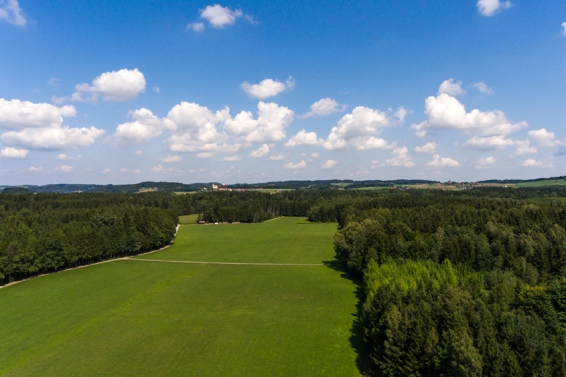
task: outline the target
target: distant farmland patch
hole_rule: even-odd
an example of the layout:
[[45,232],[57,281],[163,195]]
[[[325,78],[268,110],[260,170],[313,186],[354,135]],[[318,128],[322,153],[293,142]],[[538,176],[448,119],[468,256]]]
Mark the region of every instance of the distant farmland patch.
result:
[[534,187],[553,186],[562,186],[566,185],[566,180],[562,179],[553,179],[551,180],[545,180],[526,182],[516,184],[515,187]]

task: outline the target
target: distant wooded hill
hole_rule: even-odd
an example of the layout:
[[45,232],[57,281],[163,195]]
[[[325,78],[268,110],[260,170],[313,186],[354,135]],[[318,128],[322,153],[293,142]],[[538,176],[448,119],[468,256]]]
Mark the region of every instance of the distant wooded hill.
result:
[[[52,184],[40,186],[36,185],[10,186],[0,186],[1,193],[75,193],[79,192],[102,193],[134,193],[151,191],[180,192],[193,192],[211,188],[212,184],[222,185],[218,182],[184,184],[176,182],[158,182],[148,181],[135,184],[116,185],[78,184]],[[375,187],[391,187],[417,185],[435,185],[441,183],[437,181],[410,179],[398,179],[396,180],[364,180],[360,181],[350,180],[303,180],[275,181],[260,183],[241,183],[222,186],[231,189],[272,189],[277,190],[300,189],[326,189],[330,188],[346,190]],[[538,186],[555,185],[560,182],[566,185],[566,176],[542,178],[527,180],[512,179],[500,180],[495,179],[476,182],[484,184],[521,185],[532,183]]]

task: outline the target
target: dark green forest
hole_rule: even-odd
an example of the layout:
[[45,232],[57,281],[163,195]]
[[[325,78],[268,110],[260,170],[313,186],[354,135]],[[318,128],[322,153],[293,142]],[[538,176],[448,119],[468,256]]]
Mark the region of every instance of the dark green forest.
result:
[[336,255],[354,273],[362,276],[365,296],[359,315],[368,354],[368,373],[380,376],[566,376],[566,202],[554,197],[549,189],[533,190],[523,191],[487,190],[457,194],[430,192],[383,196],[366,200],[357,199],[336,204],[320,203],[309,213],[313,219],[331,217],[333,208],[341,227],[334,240]]
[[198,214],[200,220],[208,222],[259,222],[279,216],[307,216],[312,222],[337,222],[340,227],[334,238],[335,256],[348,276],[359,282],[363,294],[357,315],[365,350],[358,350],[365,374],[379,376],[566,376],[566,188],[557,186],[536,188],[482,188],[458,191],[385,189],[368,191],[328,189],[296,190],[272,194],[263,192],[214,192],[177,195],[161,192],[138,194],[40,194],[18,193],[0,195],[0,282],[4,283],[66,268],[154,250],[172,242],[179,215]]
[[165,195],[123,195],[45,194],[0,194],[0,282],[4,283],[67,268],[145,252],[164,246],[172,241],[178,219],[178,211],[171,206]]

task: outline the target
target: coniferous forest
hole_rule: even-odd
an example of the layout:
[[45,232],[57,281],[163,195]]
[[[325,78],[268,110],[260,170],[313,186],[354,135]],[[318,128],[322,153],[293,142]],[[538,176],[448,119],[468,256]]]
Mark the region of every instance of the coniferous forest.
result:
[[[353,201],[348,206],[339,206],[336,215],[341,227],[334,240],[337,257],[356,273],[363,276],[365,300],[359,314],[369,358],[369,370],[377,376],[566,376],[566,205],[561,199],[501,199],[488,192],[476,192],[471,195],[459,195],[443,193],[416,193]],[[533,192],[513,193],[532,197]]]
[[4,283],[66,268],[149,251],[171,243],[179,215],[196,214],[205,222],[259,222],[279,216],[306,216],[313,222],[338,222],[338,230],[334,239],[336,258],[351,275],[359,277],[364,294],[357,314],[365,349],[359,352],[365,374],[379,376],[566,376],[566,189],[557,187],[521,189],[492,188],[455,191],[409,190],[340,191],[336,190],[296,190],[274,194],[258,192],[222,192],[176,195],[165,193],[126,194],[0,194],[0,282]]

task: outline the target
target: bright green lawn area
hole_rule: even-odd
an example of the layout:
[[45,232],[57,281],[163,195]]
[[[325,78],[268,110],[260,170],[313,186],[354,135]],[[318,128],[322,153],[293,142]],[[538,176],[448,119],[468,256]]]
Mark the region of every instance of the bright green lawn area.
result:
[[[322,376],[360,376],[356,364],[356,353],[350,342],[357,301],[355,294],[356,286],[340,272],[326,266],[200,265],[129,260],[122,260],[42,277],[0,289],[0,376]],[[272,227],[276,223],[291,232],[293,238],[297,232],[307,239],[309,233],[301,229],[311,227],[315,236],[322,240],[319,251],[312,244],[304,251],[313,255],[310,259],[294,252],[295,262],[331,260],[333,252],[328,247],[336,226],[328,224],[299,224],[297,219],[285,219],[249,227],[259,236],[262,226],[267,227],[267,233],[278,234]],[[175,244],[179,255],[188,256],[181,246],[196,228],[201,231],[199,226],[184,226]],[[210,237],[221,238],[223,228],[230,234],[229,226],[201,226],[215,229]],[[257,262],[265,256],[262,248],[255,248],[251,238],[247,249],[256,251]],[[174,253],[168,250],[149,255],[155,258]],[[229,247],[217,251],[230,256]],[[245,256],[251,260],[254,252],[248,251]],[[295,242],[305,241],[300,237],[295,237]],[[323,228],[327,238],[320,237]]]
[[288,217],[276,219],[259,224],[228,224],[188,226],[181,226],[174,244],[170,247],[162,251],[145,255],[139,258],[174,260],[220,262],[256,262],[279,263],[319,263],[332,260],[334,252],[332,243],[333,235],[336,231],[336,223],[310,223],[301,218]]

